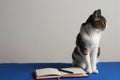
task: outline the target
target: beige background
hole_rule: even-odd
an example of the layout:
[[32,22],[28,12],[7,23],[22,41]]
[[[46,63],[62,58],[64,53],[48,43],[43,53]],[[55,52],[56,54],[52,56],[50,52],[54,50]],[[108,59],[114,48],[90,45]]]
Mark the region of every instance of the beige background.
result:
[[107,19],[109,27],[104,33],[103,31],[101,42],[101,54],[100,61],[120,61],[120,22],[120,8],[119,10],[120,5],[117,4],[120,3],[120,1],[118,0],[0,0],[0,63],[22,63],[43,62],[72,62],[71,55],[75,46],[76,35],[78,34],[80,27],[81,23],[86,21],[86,20],[91,13],[96,9],[101,9],[103,14]]

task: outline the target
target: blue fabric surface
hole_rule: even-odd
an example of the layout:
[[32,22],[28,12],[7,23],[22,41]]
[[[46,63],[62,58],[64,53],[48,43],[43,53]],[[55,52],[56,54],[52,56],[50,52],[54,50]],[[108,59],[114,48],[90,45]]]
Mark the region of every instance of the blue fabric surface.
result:
[[[34,80],[33,74],[35,70],[35,69],[42,68],[50,67],[59,68],[67,67],[71,67],[73,65],[70,63],[22,63],[24,64],[20,63],[21,64],[13,63],[6,63],[4,64],[0,64],[0,80]],[[101,62],[97,64],[99,65],[98,66],[99,74],[91,74],[90,73],[89,78],[63,78],[60,80],[120,80],[120,62]],[[58,79],[53,79],[56,80]]]

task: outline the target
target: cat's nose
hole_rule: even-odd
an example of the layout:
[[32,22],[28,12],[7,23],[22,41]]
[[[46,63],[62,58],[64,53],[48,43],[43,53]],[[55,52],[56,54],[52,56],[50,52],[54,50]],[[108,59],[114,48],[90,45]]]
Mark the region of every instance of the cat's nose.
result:
[[106,28],[108,28],[108,24],[106,24]]

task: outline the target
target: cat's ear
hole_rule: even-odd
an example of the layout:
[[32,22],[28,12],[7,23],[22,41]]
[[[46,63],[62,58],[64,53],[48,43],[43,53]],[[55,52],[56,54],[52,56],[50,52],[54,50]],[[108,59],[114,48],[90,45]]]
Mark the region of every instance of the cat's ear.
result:
[[102,10],[98,9],[98,14],[101,15],[101,11]]
[[93,19],[96,21],[97,19],[98,21],[101,15],[101,10],[99,9],[94,11],[92,17],[93,15]]
[[95,10],[93,14],[93,16],[97,17],[101,16],[101,10],[99,9],[97,10]]

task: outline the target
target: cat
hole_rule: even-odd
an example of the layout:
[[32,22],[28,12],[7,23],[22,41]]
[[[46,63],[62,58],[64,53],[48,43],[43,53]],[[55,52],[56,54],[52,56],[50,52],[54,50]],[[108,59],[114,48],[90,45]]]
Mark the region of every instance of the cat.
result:
[[85,71],[88,73],[96,73],[96,74],[100,72],[97,69],[97,61],[100,54],[100,49],[99,44],[101,36],[101,32],[104,31],[107,26],[106,22],[106,18],[101,15],[101,10],[99,9],[97,10],[95,10],[89,17],[86,22],[81,25],[80,31],[77,36],[76,39],[76,46],[72,54],[73,64],[73,65],[77,67],[81,67],[87,70]]

